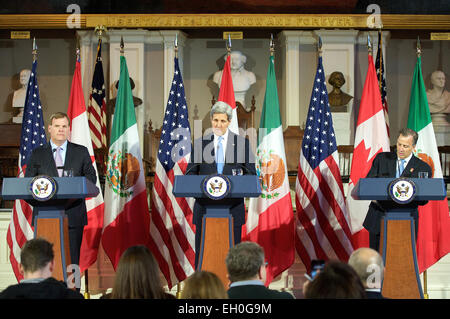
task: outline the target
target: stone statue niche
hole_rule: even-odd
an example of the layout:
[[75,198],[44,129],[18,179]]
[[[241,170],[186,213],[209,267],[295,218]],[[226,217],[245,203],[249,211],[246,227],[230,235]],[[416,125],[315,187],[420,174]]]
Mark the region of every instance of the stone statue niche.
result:
[[431,80],[432,88],[427,91],[427,98],[432,119],[434,125],[448,126],[449,124],[448,118],[450,111],[450,92],[445,89],[446,79],[444,72],[437,70],[431,74]]
[[[230,66],[232,79],[236,102],[240,102],[245,108],[245,97],[247,92],[252,84],[256,83],[256,78],[254,73],[245,69],[244,65],[246,62],[247,58],[242,52],[238,51],[232,51],[230,54]],[[223,70],[221,70],[214,73],[213,77],[213,81],[220,87],[221,83]],[[225,61],[227,58],[227,54],[224,57]]]
[[334,112],[348,112],[348,104],[353,97],[351,95],[347,94],[340,89],[345,84],[345,80],[344,75],[340,72],[336,71],[331,74],[329,78],[328,83],[333,86],[332,91],[328,93],[328,97],[331,111]]
[[26,97],[27,87],[30,77],[31,73],[31,70],[27,69],[22,69],[19,75],[19,79],[21,87],[17,90],[14,91],[12,102],[12,107],[18,109],[19,111],[17,115],[13,117],[12,121],[14,122],[12,123],[22,123],[24,106],[25,106],[25,101]]

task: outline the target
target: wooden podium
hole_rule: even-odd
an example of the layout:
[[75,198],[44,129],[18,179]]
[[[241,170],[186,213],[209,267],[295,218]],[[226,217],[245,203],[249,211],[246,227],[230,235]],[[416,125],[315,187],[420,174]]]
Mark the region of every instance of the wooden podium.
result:
[[[261,187],[257,175],[246,175],[234,176],[228,175],[226,176],[230,181],[230,191],[224,199],[208,201],[208,204],[203,204],[207,213],[203,216],[201,245],[199,255],[198,270],[207,270],[216,274],[222,281],[225,287],[228,287],[227,271],[225,262],[226,256],[230,248],[234,245],[233,226],[233,219],[229,212],[232,205],[227,202],[227,199],[233,198],[258,197],[261,192]],[[207,198],[202,189],[203,181],[209,176],[197,175],[177,175],[174,182],[173,193],[177,197],[193,197],[197,199],[203,198]]]
[[414,219],[411,214],[417,207],[420,201],[435,200],[443,200],[446,196],[445,185],[443,179],[433,178],[427,178],[419,179],[413,178],[409,179],[416,185],[416,194],[412,202],[405,204],[399,204],[394,202],[390,197],[388,188],[390,184],[394,179],[390,178],[361,178],[358,182],[351,195],[354,199],[365,200],[392,201],[382,220],[380,238],[380,253],[383,258],[385,266],[384,279],[382,285],[382,293],[384,297],[391,298],[414,299],[424,298],[420,280],[418,267],[416,250],[415,227]]
[[5,200],[10,200],[21,199],[26,201],[38,211],[34,221],[34,238],[42,237],[53,243],[55,267],[54,268],[53,277],[59,280],[67,281],[67,266],[71,264],[68,225],[68,219],[65,212],[65,207],[68,207],[74,200],[97,196],[99,192],[98,188],[92,183],[84,177],[54,177],[56,184],[57,191],[52,198],[46,201],[38,201],[31,195],[30,184],[33,178],[7,178],[3,179],[2,196]]

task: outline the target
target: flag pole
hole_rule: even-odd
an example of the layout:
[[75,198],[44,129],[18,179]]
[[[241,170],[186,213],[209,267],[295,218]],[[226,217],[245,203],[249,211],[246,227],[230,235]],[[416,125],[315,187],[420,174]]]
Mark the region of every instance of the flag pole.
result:
[[382,82],[383,64],[382,43],[382,29],[380,28],[378,32],[379,32],[379,36],[380,40],[379,47],[381,51],[379,63],[380,63],[379,68],[380,72],[379,77],[379,84],[380,92],[381,94]]
[[[424,299],[429,299],[428,291],[427,286],[427,270],[424,270],[423,274],[424,290]],[[416,50],[417,58],[420,58],[421,56],[422,51],[421,48],[420,39],[418,35],[417,40]]]
[[[174,48],[175,58],[178,58],[178,36],[176,33],[174,41]],[[177,282],[177,286],[176,297],[178,299],[180,299],[181,295],[181,286],[180,282]]]
[[368,54],[372,56],[373,55],[372,46],[370,35],[368,35],[367,38]]
[[[90,299],[89,286],[88,273],[88,269],[86,269],[84,273],[85,288],[84,297],[86,299]],[[77,38],[76,51],[76,61],[79,62],[80,62],[80,43],[79,38]]]

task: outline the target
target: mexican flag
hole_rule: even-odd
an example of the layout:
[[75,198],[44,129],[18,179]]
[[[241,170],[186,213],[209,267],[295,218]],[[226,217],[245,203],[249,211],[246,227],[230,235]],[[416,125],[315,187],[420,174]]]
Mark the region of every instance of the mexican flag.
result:
[[[418,264],[420,273],[431,266],[450,251],[450,221],[447,197],[445,200],[437,201],[430,201],[426,206],[419,206],[419,219],[417,245]],[[407,127],[416,131],[419,136],[414,154],[431,166],[433,173],[433,178],[443,178],[437,145],[427,99],[426,90],[422,76],[421,65],[421,57],[418,56],[412,83],[409,112]]]
[[294,262],[295,240],[294,218],[288,178],[279,104],[274,66],[274,59],[271,55],[268,70],[265,97],[261,117],[259,139],[256,155],[256,167],[261,183],[262,194],[256,198],[250,198],[246,227],[246,233],[243,240],[256,242],[264,248],[267,263],[267,285],[272,279],[291,266]]
[[110,259],[115,270],[122,254],[128,247],[136,245],[147,245],[150,236],[149,229],[150,217],[147,200],[145,180],[139,143],[139,139],[130,80],[125,57],[120,56],[120,76],[113,123],[111,133],[105,185],[105,208],[102,241],[103,248]]

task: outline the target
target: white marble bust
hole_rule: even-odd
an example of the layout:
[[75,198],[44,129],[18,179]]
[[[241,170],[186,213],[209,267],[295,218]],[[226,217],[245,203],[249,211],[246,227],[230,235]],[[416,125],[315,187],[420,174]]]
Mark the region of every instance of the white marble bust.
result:
[[[245,96],[251,85],[256,82],[256,78],[254,73],[245,69],[244,65],[247,59],[243,53],[239,51],[232,51],[230,54],[230,66],[232,79],[236,102],[240,102],[245,107]],[[223,70],[215,72],[213,77],[213,81],[220,87],[222,78],[222,74]],[[225,55],[224,59],[227,60],[227,55]]]
[[445,76],[444,72],[437,70],[432,73],[431,77],[432,89],[427,90],[427,97],[430,109],[430,113],[450,113],[450,92],[445,89]]
[[29,69],[25,69],[20,72],[19,79],[21,86],[19,89],[14,91],[12,103],[12,107],[15,108],[19,108],[19,113],[13,118],[13,122],[16,123],[22,123],[23,114],[23,110],[25,102],[26,95],[28,82],[31,74],[31,72]]

